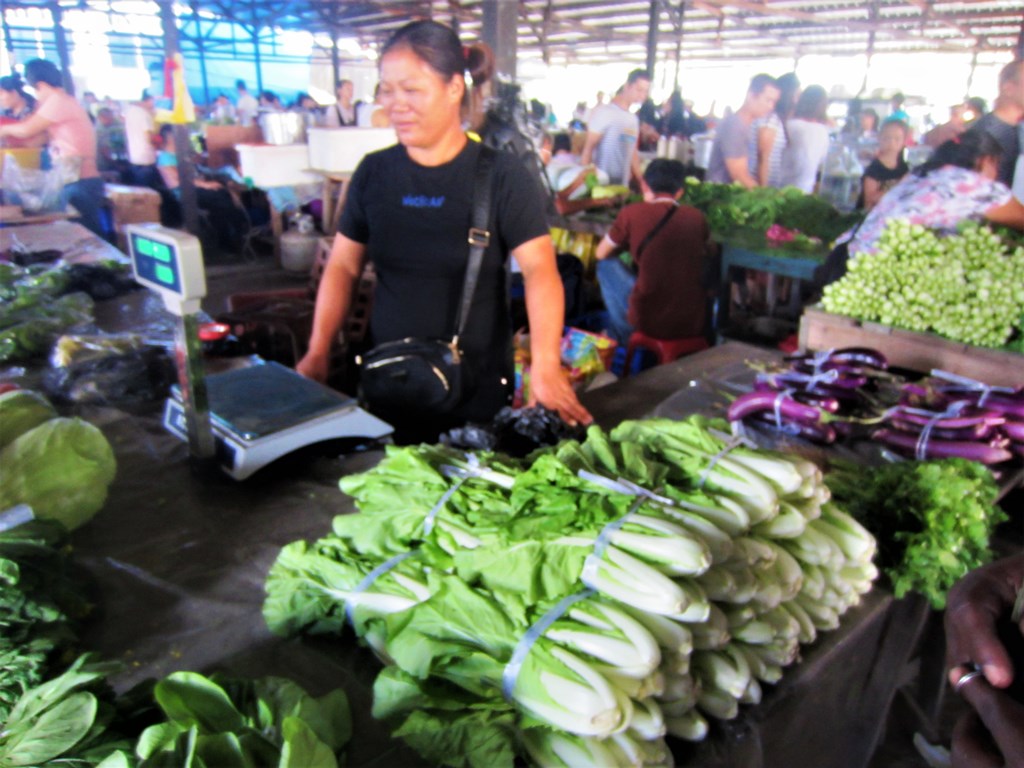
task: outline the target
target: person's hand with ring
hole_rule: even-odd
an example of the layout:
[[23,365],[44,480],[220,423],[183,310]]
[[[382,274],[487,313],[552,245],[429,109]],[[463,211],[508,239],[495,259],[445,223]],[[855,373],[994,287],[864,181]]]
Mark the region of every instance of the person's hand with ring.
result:
[[[984,681],[996,688],[1007,688],[1014,678],[1014,664],[997,635],[997,622],[1008,619],[1013,610],[1024,581],[1024,552],[987,565],[970,572],[949,591],[944,621],[947,645],[946,658],[950,684],[956,686],[959,681],[961,694],[976,683],[964,679],[976,666],[983,673]],[[1017,615],[1016,624],[1024,636],[1024,619]]]
[[958,692],[974,709],[960,718],[953,731],[951,749],[951,766],[955,768],[1024,768],[1024,705],[1002,690],[992,687],[982,675],[963,681]]

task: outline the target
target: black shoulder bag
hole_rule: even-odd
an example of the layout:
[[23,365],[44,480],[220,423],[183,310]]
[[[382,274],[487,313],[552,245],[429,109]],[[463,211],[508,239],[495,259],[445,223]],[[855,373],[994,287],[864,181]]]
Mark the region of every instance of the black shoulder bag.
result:
[[379,344],[360,358],[360,385],[363,398],[370,406],[390,411],[420,410],[440,414],[452,412],[472,392],[473,384],[459,344],[466,327],[485,251],[490,241],[489,221],[492,180],[495,151],[481,145],[474,182],[473,211],[468,237],[469,257],[453,337],[448,340],[411,337]]
[[638,247],[636,253],[633,257],[634,264],[638,264],[640,256],[643,251],[650,243],[657,234],[662,230],[678,209],[678,205],[672,205],[668,211],[648,233]]

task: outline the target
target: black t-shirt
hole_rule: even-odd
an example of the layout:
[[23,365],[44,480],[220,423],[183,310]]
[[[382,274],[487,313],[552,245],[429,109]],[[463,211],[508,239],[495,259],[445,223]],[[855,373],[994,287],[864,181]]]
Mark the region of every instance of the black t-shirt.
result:
[[909,167],[901,155],[897,165],[894,169],[887,167],[877,158],[873,159],[865,171],[862,178],[861,192],[857,204],[857,208],[862,209],[864,205],[863,178],[871,178],[880,184],[883,194],[898,183],[910,171]]
[[[401,144],[367,155],[353,174],[338,232],[365,245],[376,270],[377,282],[370,324],[371,340],[376,344],[408,337],[452,338],[468,259],[467,235],[471,220],[475,172],[480,145],[470,140],[457,157],[442,166],[426,167],[413,162]],[[543,206],[544,195],[521,162],[513,154],[498,152],[494,164],[490,244],[486,251],[466,330],[460,345],[474,368],[484,376],[511,378],[511,329],[507,300],[506,266],[509,253],[527,241],[548,233]]]
[[989,134],[1001,146],[1002,150],[999,162],[997,179],[1008,186],[1012,187],[1016,162],[1020,151],[1019,140],[1016,126],[1005,122],[991,112],[983,116],[971,127],[971,131],[982,131]]

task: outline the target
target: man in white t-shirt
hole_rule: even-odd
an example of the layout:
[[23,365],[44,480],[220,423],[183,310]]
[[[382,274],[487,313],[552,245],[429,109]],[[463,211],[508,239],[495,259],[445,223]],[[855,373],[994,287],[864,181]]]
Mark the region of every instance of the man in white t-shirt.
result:
[[141,99],[129,105],[124,114],[124,127],[127,153],[130,166],[131,184],[155,188],[161,187],[161,180],[156,167],[156,150],[153,142],[156,132],[154,113],[154,99],[147,91],[143,91]]
[[259,102],[252,94],[248,92],[247,87],[244,81],[240,79],[236,81],[236,88],[238,95],[235,107],[236,114],[240,125],[245,126],[250,126],[254,124],[257,112],[259,108]]
[[631,107],[647,99],[650,88],[650,75],[646,70],[638,69],[630,73],[624,86],[618,91],[609,104],[595,109],[588,124],[586,139],[581,155],[581,162],[584,166],[592,164],[606,173],[613,184],[629,185],[631,176],[641,183],[642,177],[637,148],[639,132],[639,121],[636,115],[629,111]]

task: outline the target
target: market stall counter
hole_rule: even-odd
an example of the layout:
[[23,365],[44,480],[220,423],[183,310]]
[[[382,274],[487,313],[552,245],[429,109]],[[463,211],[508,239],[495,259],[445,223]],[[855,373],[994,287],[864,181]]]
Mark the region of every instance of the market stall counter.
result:
[[[355,512],[353,503],[337,487],[339,477],[369,469],[382,455],[375,447],[334,456],[306,450],[289,456],[240,483],[218,472],[203,473],[190,466],[187,446],[162,428],[159,403],[129,406],[78,405],[75,412],[101,427],[114,447],[119,469],[103,512],[73,535],[75,558],[95,584],[96,615],[83,636],[82,647],[126,664],[113,681],[120,688],[181,669],[290,677],[315,695],[342,686],[351,698],[355,729],[347,764],[354,766],[422,765],[422,760],[389,736],[385,726],[370,717],[372,682],[381,664],[351,636],[286,641],[270,634],[261,616],[264,579],[281,546],[296,540],[315,540],[329,531],[333,516]],[[878,588],[844,618],[841,627],[803,650],[803,661],[790,668],[758,706],[745,708],[736,722],[714,726],[709,739],[697,745],[675,742],[678,765],[765,766],[804,764],[810,754],[816,766],[854,766],[866,764],[881,729],[901,671],[915,643],[926,611],[922,602],[897,601]],[[745,361],[775,359],[778,353],[731,343],[592,392],[584,400],[601,424],[609,427],[626,418],[686,412],[722,413],[723,394],[753,376]],[[132,329],[168,339],[174,326],[152,294],[138,292],[99,306],[96,320],[106,331]]]

